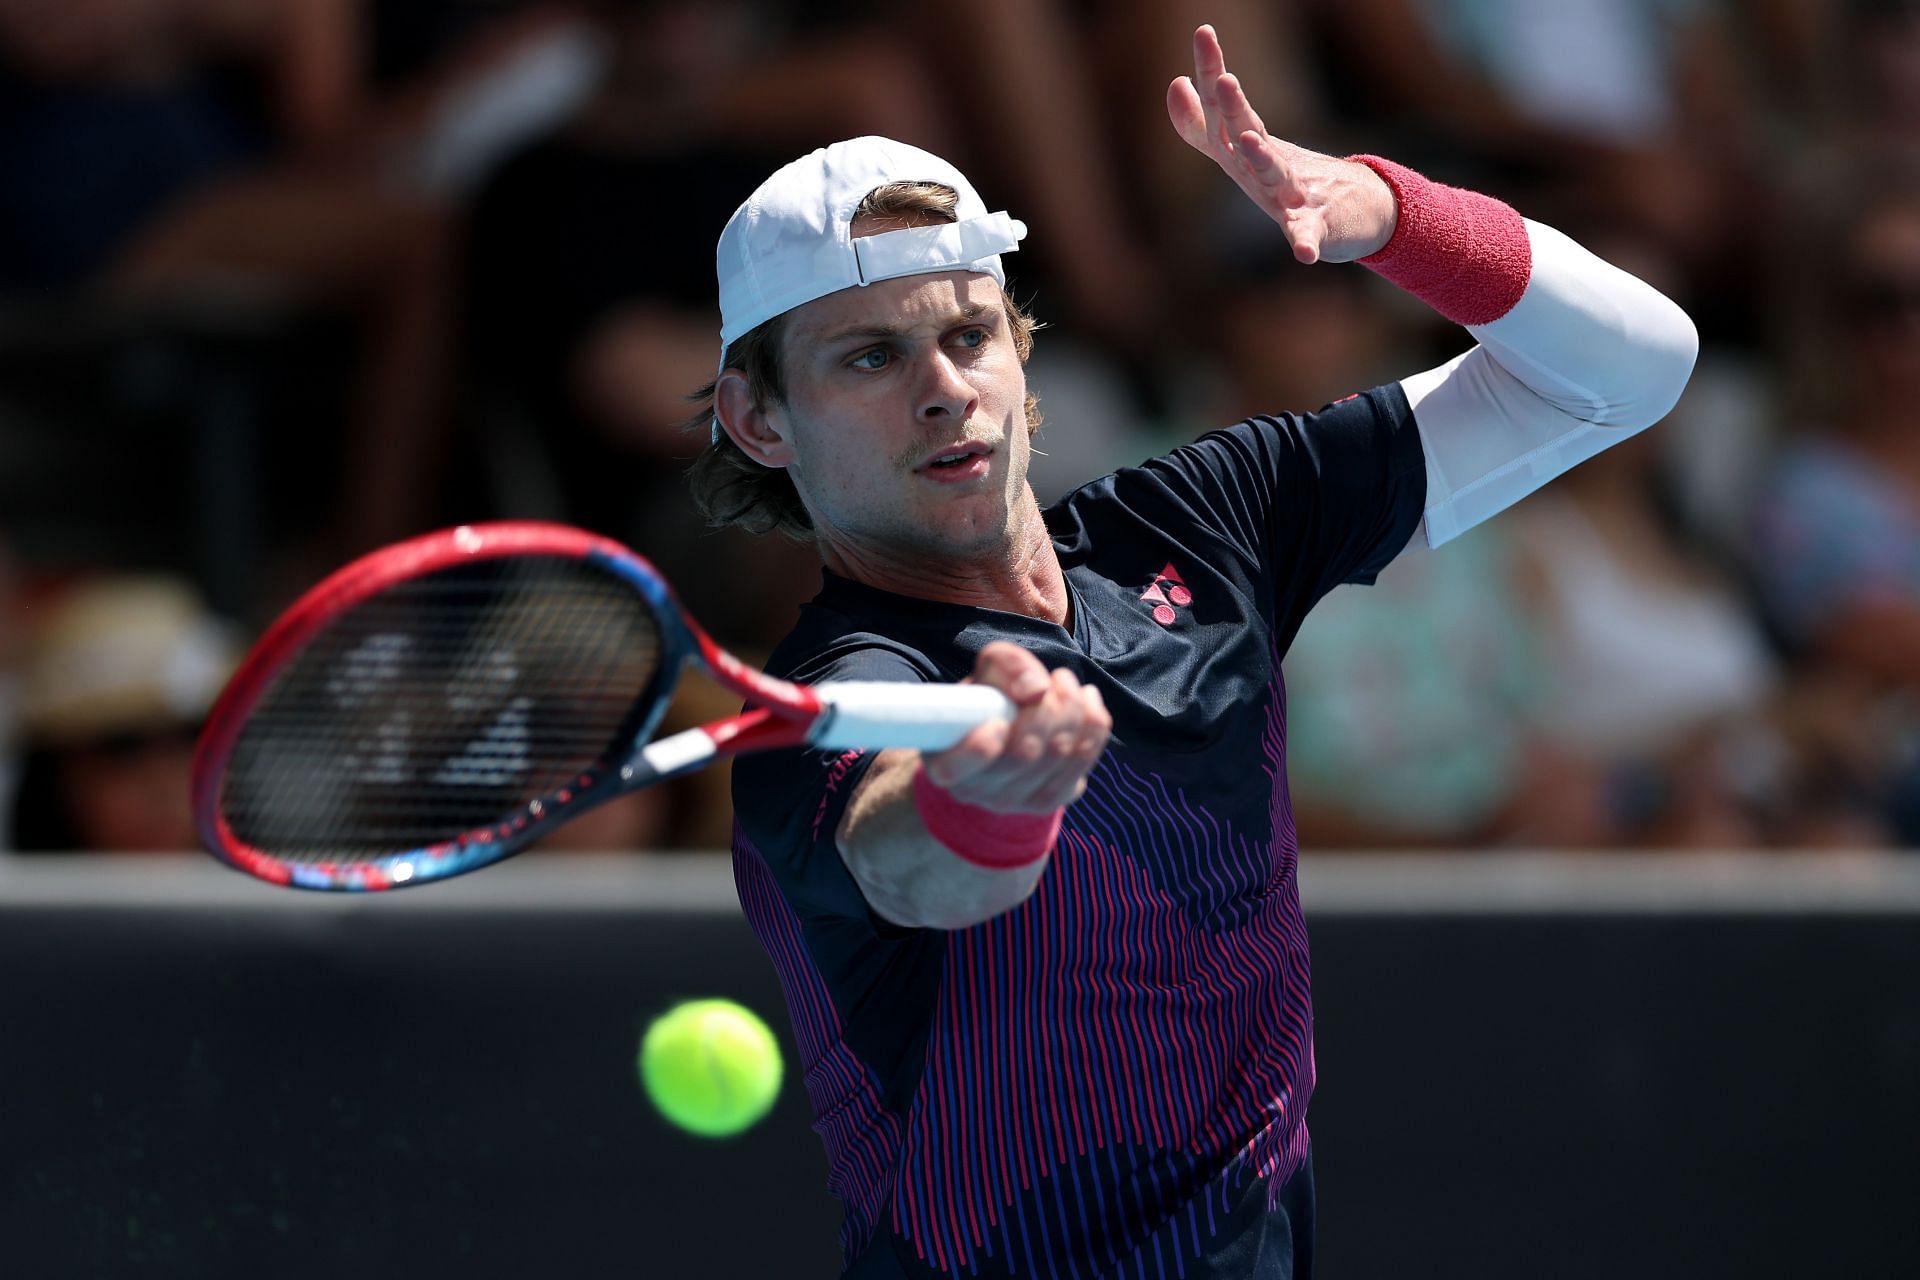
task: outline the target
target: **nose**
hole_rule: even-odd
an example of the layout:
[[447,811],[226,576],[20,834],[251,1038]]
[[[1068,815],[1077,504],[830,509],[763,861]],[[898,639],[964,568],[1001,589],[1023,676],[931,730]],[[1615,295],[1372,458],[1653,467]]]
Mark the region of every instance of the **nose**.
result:
[[918,388],[916,417],[923,424],[945,423],[949,421],[966,422],[973,417],[979,402],[977,393],[960,369],[944,350],[935,349],[924,363]]

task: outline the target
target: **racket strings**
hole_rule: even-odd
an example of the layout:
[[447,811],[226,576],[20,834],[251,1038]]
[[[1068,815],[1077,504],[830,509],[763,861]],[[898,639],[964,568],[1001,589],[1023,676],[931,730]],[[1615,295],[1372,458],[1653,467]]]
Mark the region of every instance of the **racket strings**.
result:
[[222,794],[222,809],[236,839],[277,856],[306,861],[370,861],[448,841],[527,812],[531,802],[569,787],[633,738],[645,709],[635,705],[659,675],[663,646],[658,622],[644,597],[589,561],[557,556],[508,558],[468,564],[396,584],[331,620],[272,681],[235,746]]

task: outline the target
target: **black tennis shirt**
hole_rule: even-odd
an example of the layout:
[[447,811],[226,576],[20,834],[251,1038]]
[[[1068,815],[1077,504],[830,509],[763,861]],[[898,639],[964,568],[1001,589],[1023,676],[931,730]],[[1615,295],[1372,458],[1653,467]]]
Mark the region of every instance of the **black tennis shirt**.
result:
[[958,931],[900,929],[873,915],[836,849],[835,830],[872,754],[792,750],[742,758],[734,767],[736,877],[744,910],[779,972],[829,1165],[829,1187],[846,1205],[842,1245],[851,1276],[1292,1277],[1296,1268],[1286,1183],[1308,1160],[1305,1114],[1314,1079],[1308,950],[1295,877],[1297,844],[1285,779],[1285,699],[1279,663],[1309,608],[1338,583],[1370,583],[1419,527],[1425,495],[1425,459],[1405,396],[1396,384],[1346,399],[1312,415],[1255,418],[1079,488],[1044,512],[1071,596],[1070,629],[1022,615],[905,597],[831,574],[768,665],[792,679],[960,680],[989,641],[1009,640],[1099,688],[1115,721],[1111,744],[1065,819],[1050,865],[1029,901],[989,921]]

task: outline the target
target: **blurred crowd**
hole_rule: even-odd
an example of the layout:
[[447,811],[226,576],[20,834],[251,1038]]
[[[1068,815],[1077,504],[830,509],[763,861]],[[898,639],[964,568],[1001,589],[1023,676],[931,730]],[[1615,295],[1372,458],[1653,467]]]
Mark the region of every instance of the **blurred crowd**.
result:
[[[680,474],[705,441],[679,425],[719,354],[711,249],[725,218],[773,166],[834,138],[881,132],[947,155],[1032,231],[1011,265],[1015,290],[1045,322],[1029,371],[1046,416],[1034,481],[1043,499],[1251,413],[1302,410],[1446,360],[1470,339],[1360,270],[1294,265],[1271,226],[1165,124],[1164,87],[1187,68],[1190,29],[1211,20],[1271,131],[1322,152],[1376,152],[1507,200],[1669,292],[1701,327],[1702,362],[1675,414],[1439,554],[1402,557],[1371,590],[1341,588],[1310,619],[1287,663],[1293,795],[1308,848],[1920,848],[1920,0],[984,0],[892,6],[733,0],[0,0],[0,848],[138,850],[191,846],[185,784],[193,730],[250,634],[336,563],[388,540],[459,521],[561,519],[618,537],[658,562],[716,637],[750,658],[767,652],[818,582],[808,547],[701,527]],[[606,808],[558,837],[582,848],[721,847],[727,836],[725,779],[714,773]],[[707,696],[675,710],[690,722],[731,709]]]

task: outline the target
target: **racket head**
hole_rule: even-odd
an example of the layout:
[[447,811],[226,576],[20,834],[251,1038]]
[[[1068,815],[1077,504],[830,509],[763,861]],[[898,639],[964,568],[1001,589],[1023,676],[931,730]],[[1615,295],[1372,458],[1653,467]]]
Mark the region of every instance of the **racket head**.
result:
[[[277,884],[321,890],[377,890],[438,880],[489,865],[525,848],[553,827],[626,789],[621,774],[635,746],[653,733],[686,661],[701,660],[724,683],[764,699],[766,679],[725,654],[685,616],[667,583],[647,561],[611,540],[566,525],[502,522],[442,530],[372,553],[323,580],[283,614],[247,655],[210,713],[196,749],[192,787],[195,820],[207,849],[234,867]],[[771,693],[803,711],[812,698]]]

